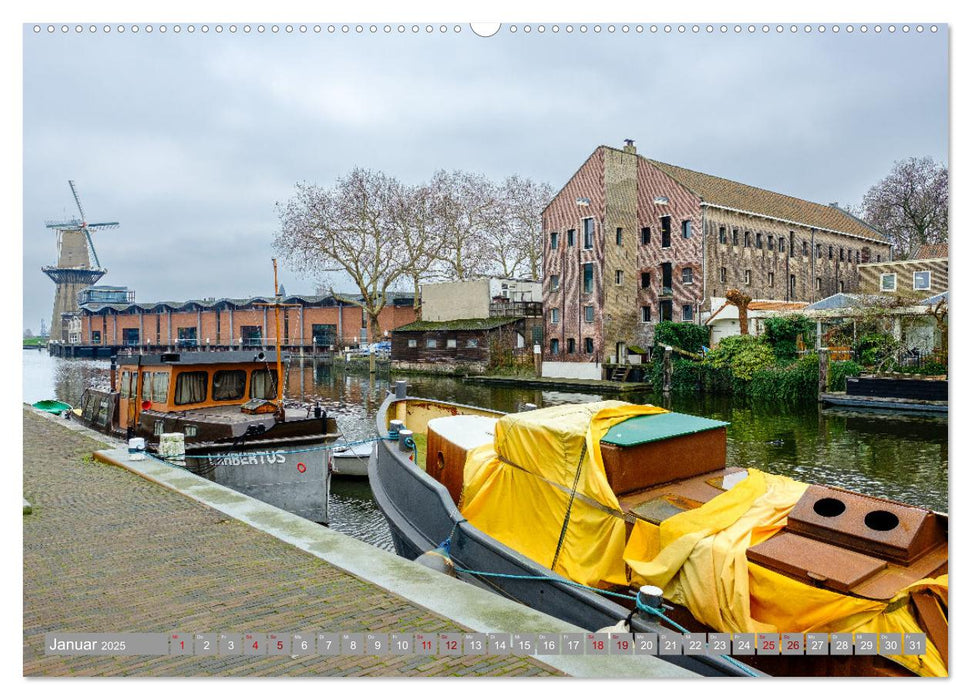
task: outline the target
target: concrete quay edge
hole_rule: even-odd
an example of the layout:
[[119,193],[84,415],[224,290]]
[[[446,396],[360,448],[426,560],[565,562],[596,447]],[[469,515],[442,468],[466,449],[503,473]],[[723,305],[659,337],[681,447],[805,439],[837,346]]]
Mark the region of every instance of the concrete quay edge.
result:
[[[130,460],[127,448],[113,448],[95,452],[95,459],[117,466],[210,507],[312,555],[334,566],[477,632],[524,633],[586,632],[583,629],[420,565],[212,482],[204,478],[147,456],[144,460]],[[534,654],[533,658],[572,677],[587,678],[689,678],[697,675],[654,656],[615,657]]]

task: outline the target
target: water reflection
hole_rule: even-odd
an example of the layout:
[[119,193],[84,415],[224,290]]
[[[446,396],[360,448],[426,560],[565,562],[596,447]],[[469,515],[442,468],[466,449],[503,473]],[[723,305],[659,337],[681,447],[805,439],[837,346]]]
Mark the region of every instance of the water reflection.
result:
[[[717,396],[678,395],[666,400],[647,392],[625,395],[624,400],[661,405],[672,410],[728,421],[728,464],[757,468],[809,482],[828,484],[943,511],[948,511],[948,426],[946,418],[899,417],[822,409],[814,401],[795,406],[766,405]],[[386,374],[374,378],[339,371],[328,365],[306,362],[302,368],[296,362],[287,373],[287,395],[321,403],[324,408],[336,414],[340,428],[349,441],[375,435],[373,419],[391,384]],[[524,403],[546,406],[608,398],[592,394],[477,384],[459,379],[420,376],[409,378],[409,394],[516,412]],[[75,404],[87,382],[105,380],[108,364],[103,361],[58,360],[36,351],[24,351],[24,401],[53,397]],[[333,528],[390,549],[390,537],[365,480],[354,481],[335,479],[332,494]]]

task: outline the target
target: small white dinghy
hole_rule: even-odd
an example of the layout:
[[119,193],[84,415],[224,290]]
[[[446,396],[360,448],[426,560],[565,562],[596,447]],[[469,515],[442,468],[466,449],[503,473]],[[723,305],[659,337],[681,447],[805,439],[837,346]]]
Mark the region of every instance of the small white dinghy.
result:
[[332,454],[332,475],[337,476],[344,476],[368,478],[368,462],[371,457],[373,449],[373,443],[342,446],[338,445],[334,447]]

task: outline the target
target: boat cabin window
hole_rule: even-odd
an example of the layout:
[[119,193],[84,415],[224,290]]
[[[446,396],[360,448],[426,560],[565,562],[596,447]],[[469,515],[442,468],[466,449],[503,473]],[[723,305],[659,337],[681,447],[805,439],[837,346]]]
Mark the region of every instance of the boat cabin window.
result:
[[[151,374],[151,385],[146,383],[143,387],[143,394],[144,398],[149,399],[154,403],[165,403],[167,400],[169,381],[169,374],[166,372],[155,372]],[[147,380],[149,375],[145,375]]]
[[181,405],[204,402],[206,398],[208,379],[208,373],[204,371],[193,371],[191,372],[182,372],[177,376],[174,400],[175,405]]
[[275,399],[277,394],[277,377],[276,370],[263,370],[254,370],[251,376],[250,398]]
[[130,385],[132,373],[127,371],[121,373],[120,388],[120,394],[121,398],[130,398],[132,394],[130,390]]
[[219,370],[214,373],[212,391],[212,398],[215,401],[226,400],[237,400],[243,398],[245,390],[246,376],[245,370]]

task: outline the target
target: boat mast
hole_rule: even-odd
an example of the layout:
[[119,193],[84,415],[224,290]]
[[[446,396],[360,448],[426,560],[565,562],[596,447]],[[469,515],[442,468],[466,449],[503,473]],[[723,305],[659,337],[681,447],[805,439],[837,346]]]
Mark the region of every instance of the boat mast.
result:
[[282,357],[281,336],[281,331],[279,314],[279,310],[281,302],[278,288],[277,265],[277,259],[273,257],[274,281],[274,290],[275,302],[274,306],[276,330],[277,378],[277,400],[278,408],[282,409],[283,391]]

